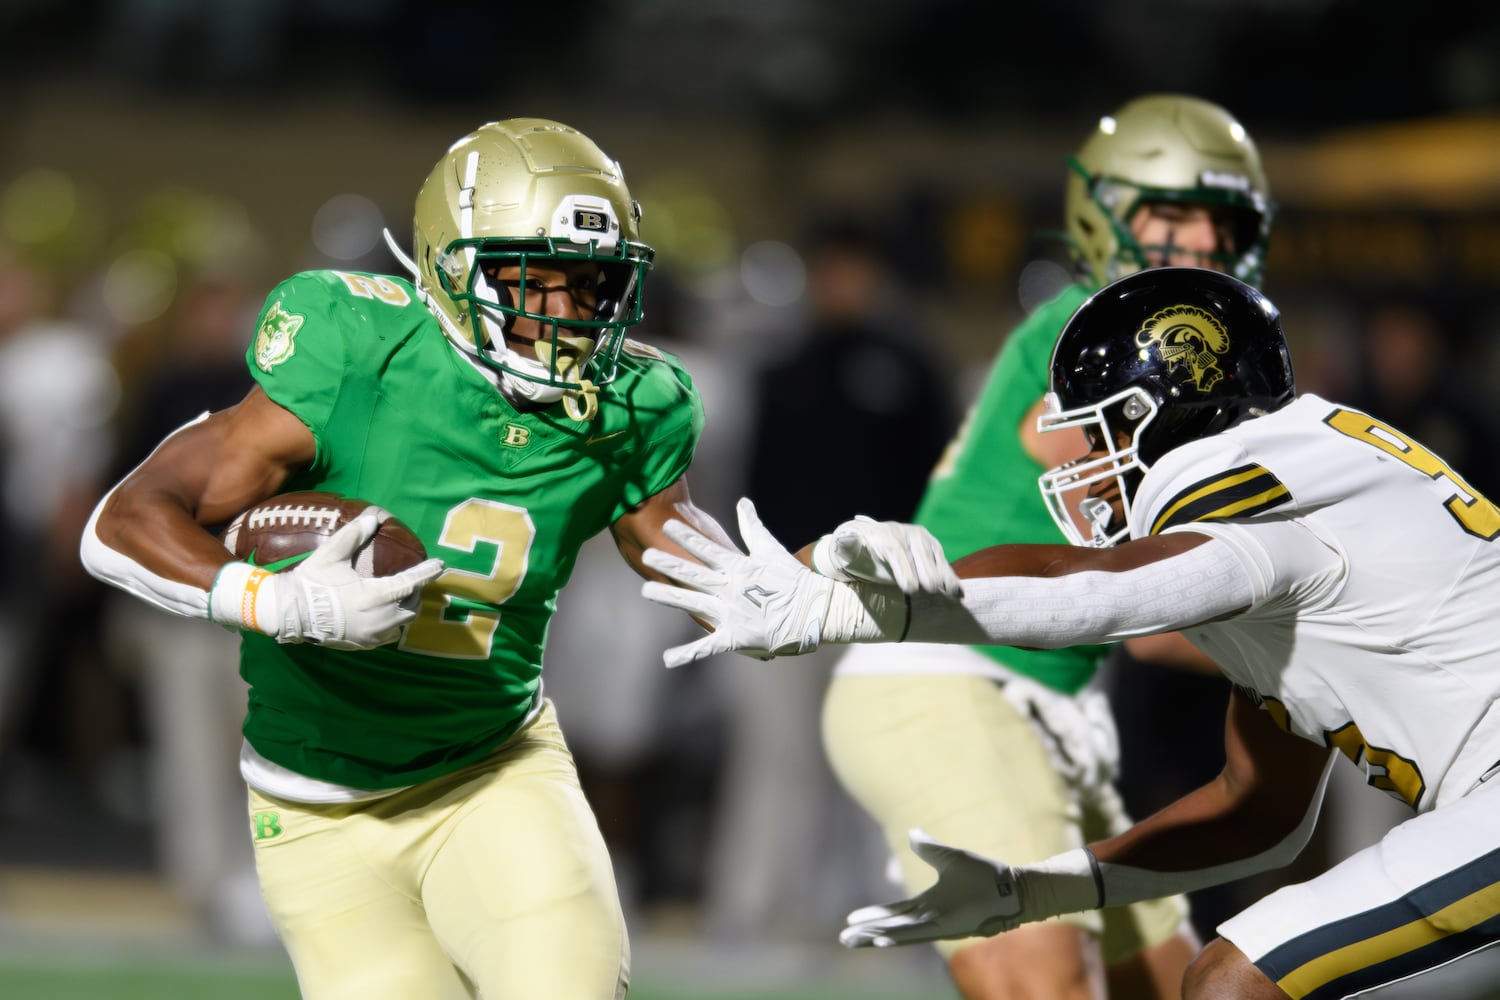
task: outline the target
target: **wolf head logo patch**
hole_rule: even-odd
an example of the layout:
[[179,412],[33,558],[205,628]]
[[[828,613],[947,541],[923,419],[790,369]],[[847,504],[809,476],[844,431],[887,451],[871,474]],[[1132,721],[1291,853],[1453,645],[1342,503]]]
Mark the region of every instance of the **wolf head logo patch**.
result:
[[257,332],[254,345],[254,356],[257,366],[267,372],[290,358],[295,352],[294,338],[305,321],[305,316],[284,311],[280,302],[275,302],[267,312]]

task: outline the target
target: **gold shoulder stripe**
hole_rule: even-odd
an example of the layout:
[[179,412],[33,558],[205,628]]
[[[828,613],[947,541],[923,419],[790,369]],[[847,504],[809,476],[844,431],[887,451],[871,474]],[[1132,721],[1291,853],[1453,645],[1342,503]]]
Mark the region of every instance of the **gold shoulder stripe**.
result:
[[1249,517],[1254,516],[1291,501],[1290,492],[1270,471],[1259,465],[1248,465],[1215,475],[1186,488],[1167,504],[1151,526],[1150,534],[1155,535],[1168,528],[1194,522]]

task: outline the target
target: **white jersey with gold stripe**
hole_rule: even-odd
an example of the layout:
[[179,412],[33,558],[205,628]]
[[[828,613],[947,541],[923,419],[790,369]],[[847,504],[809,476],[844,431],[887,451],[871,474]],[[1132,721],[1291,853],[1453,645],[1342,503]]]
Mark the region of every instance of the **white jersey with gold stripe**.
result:
[[1222,538],[1238,552],[1254,582],[1254,606],[1241,616],[1185,631],[1235,683],[1294,733],[1340,750],[1364,770],[1369,782],[1423,811],[1463,796],[1500,758],[1500,628],[1495,623],[1500,572],[1500,510],[1417,442],[1371,417],[1309,394],[1276,412],[1171,451],[1143,476],[1130,517],[1133,538],[1182,529]]

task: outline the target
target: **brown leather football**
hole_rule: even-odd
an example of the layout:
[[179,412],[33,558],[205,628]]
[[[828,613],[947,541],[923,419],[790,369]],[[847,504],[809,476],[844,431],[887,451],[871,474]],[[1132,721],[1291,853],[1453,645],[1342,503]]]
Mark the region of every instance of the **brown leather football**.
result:
[[[304,556],[370,505],[365,501],[328,492],[314,491],[279,494],[265,499],[237,515],[218,537],[235,557],[277,572],[293,568]],[[427,557],[423,542],[406,526],[393,516],[384,521],[374,538],[357,552],[353,566],[361,576],[387,576],[420,563]]]

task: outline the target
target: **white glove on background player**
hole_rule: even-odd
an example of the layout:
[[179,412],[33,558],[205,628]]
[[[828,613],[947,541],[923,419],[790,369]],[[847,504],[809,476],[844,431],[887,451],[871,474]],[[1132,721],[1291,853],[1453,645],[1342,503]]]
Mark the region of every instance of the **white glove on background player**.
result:
[[352,564],[357,551],[372,539],[389,514],[379,507],[370,507],[331,535],[292,569],[275,574],[239,561],[222,567],[210,592],[210,618],[222,624],[270,635],[283,643],[312,642],[340,649],[369,649],[394,642],[416,613],[418,592],[444,572],[444,563],[435,557],[389,577],[361,577]]
[[813,568],[822,575],[844,582],[859,580],[896,586],[904,593],[934,593],[958,599],[962,594],[962,586],[937,539],[924,526],[892,521],[879,522],[860,514],[818,540],[811,553]]
[[1002,689],[1004,695],[1020,715],[1031,723],[1058,773],[1082,794],[1093,795],[1117,776],[1120,753],[1118,733],[1106,696],[1098,689],[1086,688],[1073,697],[1023,677],[1013,676],[1004,681]]
[[681,587],[649,580],[641,592],[649,601],[688,612],[714,628],[714,632],[693,642],[668,649],[663,655],[667,667],[675,667],[719,653],[733,651],[763,659],[777,655],[807,653],[824,641],[845,642],[895,639],[905,633],[908,612],[901,594],[872,584],[846,584],[813,572],[797,560],[762,524],[750,499],[740,499],[737,509],[740,532],[749,553],[725,547],[678,520],[667,520],[662,531],[699,562],[651,547],[642,554],[644,564],[680,583]]
[[1098,896],[1089,855],[1082,847],[1031,866],[1013,867],[933,840],[916,828],[908,834],[913,851],[936,870],[937,882],[916,896],[894,903],[864,907],[850,913],[839,940],[846,947],[880,947],[974,936],[990,936],[1023,924],[1098,906]]

